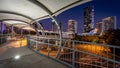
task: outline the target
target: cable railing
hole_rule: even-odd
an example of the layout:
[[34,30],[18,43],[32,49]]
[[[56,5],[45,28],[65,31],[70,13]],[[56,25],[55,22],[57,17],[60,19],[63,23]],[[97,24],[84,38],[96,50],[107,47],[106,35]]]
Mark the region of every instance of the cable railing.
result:
[[[27,39],[27,43],[28,47],[35,51],[39,53],[47,56],[57,60],[61,61],[61,62],[71,66],[71,67],[76,68],[119,68],[120,66],[120,48],[119,46],[103,44],[92,43],[88,42],[72,40],[68,39],[62,39],[62,44],[61,48],[59,44],[60,40],[61,39],[51,38],[41,37],[33,36],[35,37],[31,36],[28,36]],[[59,47],[61,51],[59,53],[58,51]],[[57,54],[58,56],[56,59]]]

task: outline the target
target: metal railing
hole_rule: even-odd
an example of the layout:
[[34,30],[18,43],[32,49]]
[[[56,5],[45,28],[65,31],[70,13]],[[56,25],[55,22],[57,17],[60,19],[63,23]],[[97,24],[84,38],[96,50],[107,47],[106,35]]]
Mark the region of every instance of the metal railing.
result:
[[[27,43],[28,47],[35,51],[45,55],[52,58],[56,59],[68,65],[69,65],[74,68],[119,68],[120,66],[120,47],[118,46],[112,45],[100,44],[87,42],[71,40],[69,39],[62,39],[62,46],[63,47],[59,47],[59,42],[60,40],[58,39],[42,37],[28,36],[27,39]],[[62,50],[59,53],[57,52],[59,48]],[[59,55],[59,56],[57,59],[56,56]]]
[[8,38],[9,37],[12,35],[8,34],[0,34],[0,45],[1,45],[9,41]]
[[18,35],[4,34],[0,34],[0,46],[2,46],[8,44],[12,42],[14,42],[15,47],[16,46],[19,46],[20,47],[25,45],[26,41],[25,40],[23,42],[23,38],[24,39],[26,38],[25,34],[24,36]]

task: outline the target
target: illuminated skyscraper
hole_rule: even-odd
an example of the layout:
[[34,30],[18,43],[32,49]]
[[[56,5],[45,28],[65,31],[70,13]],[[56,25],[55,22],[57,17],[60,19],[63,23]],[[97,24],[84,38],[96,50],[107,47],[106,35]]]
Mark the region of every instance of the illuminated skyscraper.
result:
[[108,17],[101,20],[103,21],[96,23],[96,29],[98,30],[97,33],[97,34],[101,34],[108,30],[115,29],[116,29],[116,16],[110,16],[112,17]]
[[94,10],[93,6],[89,6],[89,7],[84,8],[84,24],[83,22],[84,26],[84,31],[85,33],[89,32],[93,29],[94,23]]
[[102,20],[103,24],[103,31],[104,31],[112,29],[116,29],[116,16],[112,16],[110,17],[105,18]]
[[77,34],[77,22],[74,20],[69,20],[68,23],[68,32],[70,32],[74,34]]
[[99,22],[97,22],[96,25],[97,32],[95,33],[100,34],[102,31],[102,26],[103,22],[101,21]]

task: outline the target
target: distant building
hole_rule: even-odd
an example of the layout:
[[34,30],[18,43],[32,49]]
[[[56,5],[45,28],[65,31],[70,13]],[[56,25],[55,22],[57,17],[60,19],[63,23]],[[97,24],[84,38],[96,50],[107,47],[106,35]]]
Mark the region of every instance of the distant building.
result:
[[5,25],[1,20],[0,25],[0,33],[4,33],[5,29]]
[[96,34],[100,34],[102,31],[102,26],[103,22],[101,21],[99,22],[97,22],[96,25],[96,30],[97,28]]
[[84,18],[83,22],[84,20],[83,26],[84,24],[83,28],[84,26],[84,31],[82,32],[86,33],[90,32],[93,28],[94,24],[94,7],[93,6],[89,6],[89,7],[84,8]]
[[68,32],[72,34],[73,35],[77,34],[77,22],[74,20],[69,20],[68,23]]
[[112,29],[116,29],[116,16],[112,16],[110,17],[105,18],[102,20],[103,24],[103,31],[104,31]]
[[116,16],[110,16],[112,17],[108,17],[101,20],[103,21],[96,23],[97,34],[101,34],[108,30],[115,29],[116,29]]

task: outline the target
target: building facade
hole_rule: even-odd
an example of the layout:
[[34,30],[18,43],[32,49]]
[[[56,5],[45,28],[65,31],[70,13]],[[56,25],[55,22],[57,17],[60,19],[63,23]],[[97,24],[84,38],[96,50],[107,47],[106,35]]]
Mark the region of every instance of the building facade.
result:
[[102,20],[103,24],[103,31],[106,31],[112,29],[116,29],[116,16],[112,16],[110,17],[105,18]]
[[68,23],[68,29],[69,35],[74,36],[76,33],[77,35],[77,22],[74,20],[69,20]]
[[101,34],[108,30],[114,29],[118,28],[116,26],[116,16],[110,16],[112,17],[107,17],[101,20],[103,21],[96,23],[96,29],[98,29],[97,34]]
[[84,20],[82,21],[84,21],[83,25],[85,26],[83,26],[84,28],[83,32],[86,33],[90,32],[93,28],[94,24],[94,7],[93,6],[89,6],[89,7],[84,8]]
[[96,23],[96,28],[97,30],[96,34],[100,34],[102,31],[102,26],[103,22],[101,21]]

